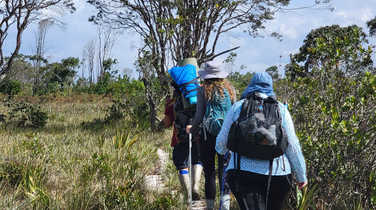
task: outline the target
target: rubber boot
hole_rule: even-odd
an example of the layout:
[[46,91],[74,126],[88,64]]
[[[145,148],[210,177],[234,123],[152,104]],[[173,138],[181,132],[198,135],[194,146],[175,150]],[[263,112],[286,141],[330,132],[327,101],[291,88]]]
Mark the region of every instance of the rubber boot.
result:
[[190,179],[189,175],[188,170],[182,169],[184,170],[179,170],[179,179],[180,183],[183,188],[185,193],[184,194],[185,199],[188,199],[188,193],[190,189]]
[[229,194],[226,194],[221,197],[221,202],[220,200],[221,205],[220,209],[223,210],[229,210],[230,208],[231,199]]
[[192,200],[200,200],[200,194],[199,192],[200,188],[200,184],[201,174],[203,170],[203,168],[201,164],[196,164],[193,166],[192,173],[192,182],[193,180],[192,189]]

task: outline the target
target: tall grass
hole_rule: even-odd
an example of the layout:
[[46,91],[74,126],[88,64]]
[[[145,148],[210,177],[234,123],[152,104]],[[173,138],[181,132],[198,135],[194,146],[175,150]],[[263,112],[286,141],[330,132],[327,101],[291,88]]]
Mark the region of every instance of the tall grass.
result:
[[46,103],[41,107],[49,116],[47,124],[44,128],[35,129],[4,126],[0,127],[0,182],[0,209],[142,209],[180,209],[179,200],[171,193],[178,185],[170,162],[165,179],[169,183],[167,192],[159,194],[147,191],[143,185],[143,176],[154,172],[158,166],[156,150],[161,147],[169,152],[169,134],[158,133],[154,134],[145,130],[136,129],[131,120],[120,120],[112,122],[101,120],[105,118],[107,109],[111,106],[109,100],[86,101],[62,98],[57,98],[56,100],[44,99]]

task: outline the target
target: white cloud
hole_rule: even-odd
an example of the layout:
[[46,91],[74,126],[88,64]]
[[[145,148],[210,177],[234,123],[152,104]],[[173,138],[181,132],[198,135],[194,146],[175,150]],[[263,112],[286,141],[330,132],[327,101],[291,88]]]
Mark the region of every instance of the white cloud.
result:
[[83,9],[89,5],[85,2],[87,1],[81,0],[75,0],[73,1],[77,10],[78,11],[82,9]]
[[238,36],[230,36],[229,35],[228,40],[230,46],[228,47],[232,48],[238,46],[243,46],[245,45],[247,41],[244,37]]
[[364,22],[366,22],[373,18],[375,14],[374,14],[370,8],[364,8],[361,12],[362,16],[361,14],[360,20]]
[[296,29],[289,24],[290,25],[285,24],[281,24],[279,28],[280,34],[290,39],[296,39],[298,37],[298,33]]
[[373,2],[373,7],[371,1],[369,0],[369,4],[365,3],[368,1],[357,1],[356,3],[360,3],[360,5],[356,5],[352,3],[355,3],[355,2],[353,2],[343,5],[343,7],[335,10],[334,14],[334,18],[338,20],[338,22],[350,24],[357,24],[362,26],[376,15],[376,1]]
[[271,66],[272,65],[268,65],[264,63],[249,63],[245,64],[242,64],[246,66],[246,67],[247,68],[240,72],[242,73],[249,72],[261,72],[266,71],[264,70]]

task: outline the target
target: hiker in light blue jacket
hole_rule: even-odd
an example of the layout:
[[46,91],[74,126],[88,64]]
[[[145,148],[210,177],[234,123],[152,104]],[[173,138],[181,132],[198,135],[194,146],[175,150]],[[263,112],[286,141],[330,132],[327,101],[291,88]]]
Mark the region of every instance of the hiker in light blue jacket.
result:
[[[280,112],[282,116],[282,127],[285,129],[289,143],[287,149],[283,155],[273,159],[269,197],[267,199],[266,187],[268,183],[270,165],[268,160],[253,159],[241,156],[240,171],[234,166],[234,154],[233,152],[227,169],[227,181],[238,202],[241,209],[270,209],[277,210],[283,208],[283,203],[291,187],[291,173],[295,173],[299,189],[301,189],[307,185],[306,167],[305,162],[298,139],[295,133],[293,122],[289,112],[284,104],[279,103]],[[255,74],[246,90],[243,93],[240,101],[236,102],[227,113],[222,127],[216,139],[216,151],[220,154],[225,154],[229,151],[227,147],[228,136],[232,123],[238,119],[244,101],[246,97],[255,92],[263,93],[269,96],[275,96],[273,89],[273,82],[271,76],[265,72]]]

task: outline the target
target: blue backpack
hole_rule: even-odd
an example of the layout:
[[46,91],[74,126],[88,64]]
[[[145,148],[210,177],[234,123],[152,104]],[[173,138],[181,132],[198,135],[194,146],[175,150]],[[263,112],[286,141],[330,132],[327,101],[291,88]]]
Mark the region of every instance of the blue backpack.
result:
[[205,114],[203,120],[203,126],[205,138],[206,140],[206,133],[208,133],[213,136],[217,136],[220,131],[226,114],[229,109],[230,109],[232,105],[231,101],[230,96],[227,90],[225,88],[224,92],[224,96],[222,96],[217,92],[214,93],[211,100],[207,101]]
[[184,107],[190,107],[190,105],[195,105],[197,102],[197,91],[199,87],[198,79],[196,73],[196,68],[193,64],[188,64],[184,66],[177,66],[170,69],[168,71],[174,81],[178,86],[179,89],[184,97],[183,98]]

